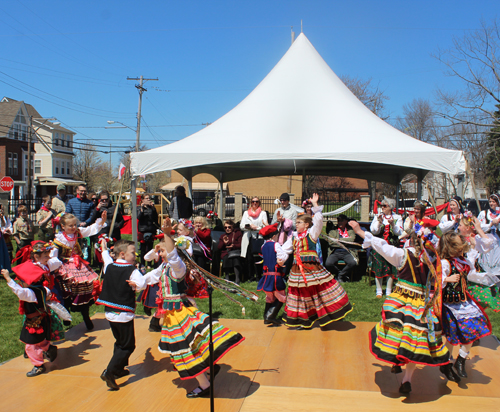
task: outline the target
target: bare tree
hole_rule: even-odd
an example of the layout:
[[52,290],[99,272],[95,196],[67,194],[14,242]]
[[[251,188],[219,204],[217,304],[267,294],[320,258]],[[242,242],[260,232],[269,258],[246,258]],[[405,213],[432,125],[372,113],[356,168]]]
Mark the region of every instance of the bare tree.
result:
[[92,141],[87,141],[83,147],[75,151],[75,157],[73,161],[73,173],[75,178],[85,182],[90,190],[96,190],[96,185],[99,174],[100,173],[99,168],[101,165],[101,160],[96,148],[92,143]]
[[441,109],[438,114],[447,119],[454,125],[464,125],[473,124],[480,127],[493,128],[495,105],[500,103],[500,29],[496,19],[489,25],[483,21],[480,29],[466,34],[460,38],[454,38],[452,48],[445,50],[440,50],[433,56],[447,66],[446,74],[462,80],[464,86],[462,90],[454,93],[441,90],[437,91]]
[[440,130],[436,124],[434,109],[431,103],[427,100],[419,98],[414,99],[408,104],[403,105],[403,116],[397,120],[396,127],[404,133],[424,142],[431,143],[439,143]]
[[388,117],[384,117],[384,102],[389,99],[378,87],[372,85],[372,79],[364,80],[358,78],[354,78],[347,75],[344,75],[339,78],[361,102],[375,114],[385,120]]

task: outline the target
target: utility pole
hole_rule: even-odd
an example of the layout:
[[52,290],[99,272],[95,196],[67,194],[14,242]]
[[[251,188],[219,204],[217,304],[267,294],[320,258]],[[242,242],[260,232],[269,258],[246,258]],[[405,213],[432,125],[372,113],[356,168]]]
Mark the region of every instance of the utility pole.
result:
[[152,79],[154,78],[147,79],[143,78],[142,74],[139,78],[133,78],[127,77],[127,80],[135,80],[135,81],[139,80],[140,82],[141,83],[135,85],[139,92],[139,100],[137,118],[136,141],[136,152],[138,152],[140,147],[140,137],[141,117],[142,95],[144,91],[147,91],[147,89],[143,87],[144,80],[145,81],[158,81],[158,78]]
[[[137,117],[136,142],[136,146],[135,151],[139,153],[140,147],[140,135],[141,115],[142,95],[144,91],[148,91],[143,86],[144,81],[158,81],[158,78],[154,79],[145,79],[141,74],[140,78],[131,78],[127,77],[127,80],[138,80],[141,82],[135,85],[139,92],[139,101]],[[137,178],[132,176],[131,183],[131,197],[130,195],[132,214],[132,234],[134,243],[138,246],[137,237],[137,207],[136,190]]]
[[31,200],[31,184],[32,180],[31,175],[31,158],[32,152],[31,154],[32,149],[31,148],[33,121],[33,116],[30,116],[29,118],[30,122],[29,124],[28,143],[28,166],[27,187],[27,195],[29,200]]

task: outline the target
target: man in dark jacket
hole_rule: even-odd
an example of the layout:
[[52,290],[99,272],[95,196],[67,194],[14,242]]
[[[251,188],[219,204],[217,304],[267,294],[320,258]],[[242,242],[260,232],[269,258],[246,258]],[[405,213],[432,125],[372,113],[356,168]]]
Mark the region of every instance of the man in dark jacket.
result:
[[80,223],[79,226],[84,227],[92,224],[94,204],[92,201],[87,198],[87,189],[86,185],[79,185],[77,189],[77,197],[73,198],[69,200],[66,206],[66,213],[70,213],[76,216]]
[[139,234],[138,239],[140,241],[141,263],[145,266],[144,255],[153,248],[154,241],[156,232],[159,227],[158,220],[158,214],[149,194],[143,193],[141,197],[141,204],[137,215],[138,223],[138,230]]
[[184,187],[179,185],[176,188],[175,196],[172,201],[169,207],[169,214],[171,218],[177,221],[182,218],[186,219],[190,219],[192,215],[193,209],[192,200],[186,196],[186,191]]

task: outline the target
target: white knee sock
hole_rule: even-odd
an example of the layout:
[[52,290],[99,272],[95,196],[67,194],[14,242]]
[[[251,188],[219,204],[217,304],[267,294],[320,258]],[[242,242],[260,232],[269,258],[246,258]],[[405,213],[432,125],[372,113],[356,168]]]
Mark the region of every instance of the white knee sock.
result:
[[392,291],[393,279],[392,277],[389,277],[387,281],[386,291],[386,295],[390,295]]
[[200,388],[205,389],[209,387],[210,386],[210,382],[205,372],[196,377],[197,380]]
[[405,369],[405,373],[402,380],[402,383],[407,382],[411,382],[412,376],[416,368],[416,364],[414,363],[411,363],[407,364]]
[[375,278],[376,288],[376,294],[378,295],[382,295],[382,279],[378,278]]

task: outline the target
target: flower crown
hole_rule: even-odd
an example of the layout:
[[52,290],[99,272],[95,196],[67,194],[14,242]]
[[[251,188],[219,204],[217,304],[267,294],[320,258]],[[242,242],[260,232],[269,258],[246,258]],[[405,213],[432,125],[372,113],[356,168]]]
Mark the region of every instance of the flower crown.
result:
[[471,211],[465,211],[463,214],[463,220],[464,218],[469,226],[473,226],[474,225],[474,221],[473,219],[474,217]]
[[188,230],[192,230],[194,229],[193,222],[190,220],[186,220],[188,219],[181,218],[180,220],[179,218],[179,223],[182,223]]
[[47,251],[49,251],[53,249],[53,245],[50,243],[46,243],[41,241],[37,241],[32,243],[32,252],[35,253],[41,253]]

